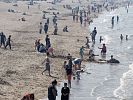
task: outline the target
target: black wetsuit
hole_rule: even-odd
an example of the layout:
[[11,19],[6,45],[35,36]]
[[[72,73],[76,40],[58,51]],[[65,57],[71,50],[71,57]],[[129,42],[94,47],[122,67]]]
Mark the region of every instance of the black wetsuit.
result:
[[113,58],[113,59],[108,60],[107,62],[110,63],[121,63],[119,61]]

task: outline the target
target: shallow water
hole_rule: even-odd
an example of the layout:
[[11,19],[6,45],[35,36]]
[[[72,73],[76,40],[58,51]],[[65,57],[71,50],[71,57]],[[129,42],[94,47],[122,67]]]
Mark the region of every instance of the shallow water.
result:
[[[133,90],[131,86],[131,83],[133,83],[133,77],[132,79],[133,74],[133,70],[128,71],[129,67],[128,67],[131,63],[132,65],[133,58],[132,56],[133,52],[132,50],[133,46],[132,39],[133,39],[132,35],[133,21],[133,9],[132,7],[128,9],[130,11],[127,15],[125,8],[121,8],[112,12],[109,13],[109,12],[103,14],[97,19],[94,22],[90,28],[92,30],[94,26],[96,26],[98,31],[97,39],[98,41],[99,36],[103,36],[105,40],[104,41],[103,43],[106,43],[107,47],[107,59],[109,59],[108,57],[113,54],[115,58],[120,60],[121,63],[118,65],[108,65],[105,67],[109,68],[109,72],[107,76],[104,76],[104,81],[93,89],[93,96],[97,96],[97,100],[118,100],[122,99],[131,100],[131,97],[133,100]],[[111,27],[111,17],[113,16],[117,16],[117,14],[120,18],[120,20],[118,24],[116,22],[113,29]],[[124,38],[122,42],[120,39],[120,34],[123,34]],[[125,35],[129,35],[129,39],[127,42],[125,39]],[[120,83],[120,78],[121,78],[121,82]],[[122,79],[121,77],[123,75],[123,77]],[[124,72],[129,71],[126,73]],[[124,73],[125,73],[124,76],[123,73]],[[98,45],[97,43],[96,45]]]

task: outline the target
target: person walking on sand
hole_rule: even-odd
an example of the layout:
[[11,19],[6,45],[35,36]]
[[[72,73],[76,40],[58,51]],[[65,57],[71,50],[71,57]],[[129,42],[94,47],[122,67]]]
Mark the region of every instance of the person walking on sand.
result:
[[46,48],[48,51],[49,46],[50,48],[51,46],[49,35],[46,35],[45,41],[46,43]]
[[92,39],[92,43],[93,41],[95,44],[95,39],[97,32],[96,27],[94,27],[94,29],[91,34]]
[[106,54],[107,51],[106,48],[105,44],[103,44],[102,48],[97,47],[100,49],[101,49],[101,54],[104,54],[102,55]]
[[57,81],[55,79],[53,82],[52,80],[52,84],[48,87],[48,100],[56,100],[57,93],[56,84],[57,86]]
[[69,100],[69,98],[70,90],[68,86],[67,88],[67,83],[64,83],[64,87],[62,87],[61,92],[61,100]]
[[44,64],[45,62],[45,70],[42,72],[42,76],[45,71],[48,71],[50,77],[51,76],[50,73],[50,60],[48,56],[46,56],[45,60],[41,63]]
[[40,27],[39,32],[41,35],[43,27],[42,25],[42,22],[40,22],[40,24],[39,29]]
[[47,23],[49,26],[49,18],[47,18]]
[[54,30],[53,34],[56,35],[57,35],[58,28],[57,23],[56,23],[54,27]]
[[79,55],[80,53],[80,58],[83,59],[84,49],[83,45],[80,49]]
[[45,23],[44,28],[45,34],[47,34],[48,30],[48,25],[49,24]]
[[0,39],[0,47],[3,45],[5,48],[6,37],[3,32],[1,32]]
[[6,49],[8,45],[11,51],[11,43],[12,39],[11,41],[11,36],[10,34],[6,42],[5,49]]

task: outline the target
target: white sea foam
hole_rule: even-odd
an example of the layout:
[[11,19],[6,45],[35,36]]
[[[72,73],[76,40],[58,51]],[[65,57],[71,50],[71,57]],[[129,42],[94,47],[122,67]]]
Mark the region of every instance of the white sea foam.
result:
[[130,70],[128,72],[124,73],[121,79],[120,80],[120,87],[117,88],[114,92],[115,97],[119,97],[117,98],[124,100],[122,99],[128,100],[132,100],[133,98],[133,90],[132,85],[133,87],[133,64],[132,64],[129,66]]

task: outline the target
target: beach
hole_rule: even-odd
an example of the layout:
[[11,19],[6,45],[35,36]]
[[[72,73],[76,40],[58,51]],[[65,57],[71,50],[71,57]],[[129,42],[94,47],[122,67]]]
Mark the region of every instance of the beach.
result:
[[[128,14],[124,7],[119,8],[112,11],[104,11],[99,13],[95,12],[88,16],[93,19],[93,23],[85,25],[80,25],[80,22],[73,21],[72,12],[71,10],[63,7],[63,5],[70,5],[71,7],[75,7],[80,6],[82,9],[87,6],[90,2],[84,0],[79,3],[79,0],[63,0],[61,3],[51,4],[51,1],[39,1],[34,3],[36,4],[27,6],[28,2],[17,1],[17,7],[15,3],[8,3],[0,2],[0,31],[4,33],[7,37],[11,34],[12,46],[12,50],[6,49],[2,46],[0,49],[0,100],[19,100],[25,95],[33,92],[35,96],[35,100],[46,100],[47,96],[47,89],[51,82],[55,79],[58,81],[58,95],[57,100],[60,100],[60,91],[63,85],[62,83],[66,81],[64,73],[63,64],[65,60],[67,61],[66,57],[69,53],[75,58],[80,58],[79,51],[82,46],[86,46],[86,37],[89,37],[95,26],[98,32],[96,38],[96,42],[94,46],[94,53],[100,55],[95,59],[101,59],[100,51],[97,47],[101,47],[104,42],[107,47],[107,54],[105,58],[103,58],[107,60],[111,58],[109,57],[113,54],[116,59],[120,60],[120,64],[114,64],[100,63],[87,62],[89,50],[85,48],[84,53],[84,60],[81,66],[85,66],[85,72],[81,74],[81,80],[72,80],[72,86],[70,96],[70,100],[121,100],[125,99],[128,100],[132,100],[132,91],[130,88],[132,81],[132,65],[130,65],[132,62],[132,24],[132,7],[130,8]],[[45,39],[46,35],[44,31],[42,31],[42,34],[39,34],[39,25],[41,21],[44,26],[46,19],[41,19],[45,11],[45,16],[50,19],[48,34],[51,42],[51,46],[53,47],[54,51],[54,57],[50,57],[51,67],[51,73],[52,77],[49,77],[46,71],[42,76],[42,71],[46,68],[42,63],[46,57],[46,54],[38,53],[35,49],[35,40],[40,39],[41,43],[45,44]],[[53,12],[58,13],[58,35],[53,35],[54,27],[52,22],[53,16]],[[114,28],[111,28],[111,20],[112,16],[117,16],[117,14],[120,18],[119,23],[115,23]],[[124,40],[120,42],[120,34],[124,34]],[[68,32],[63,32],[63,28],[68,25]],[[125,35],[129,34],[129,39],[127,42],[125,39]],[[101,36],[103,37],[103,41],[99,44],[99,38]],[[9,8],[13,10],[13,12],[8,12]],[[24,17],[25,21],[20,20]],[[131,70],[128,69],[129,64]],[[89,43],[90,45],[93,43]],[[129,19],[129,21],[126,20]]]
[[[52,35],[54,29],[52,25],[50,25],[48,33],[51,41],[52,46],[54,49],[54,54],[58,57],[54,58],[50,58],[51,62],[51,75],[56,77],[57,81],[60,82],[63,78],[64,80],[64,73],[62,73],[62,69],[63,63],[65,59],[59,56],[66,56],[69,52],[74,57],[79,57],[79,47],[84,46],[86,41],[85,38],[88,34],[88,32],[87,27],[82,27],[81,28],[80,23],[72,22],[72,17],[65,16],[61,17],[65,14],[62,12],[70,12],[70,10],[64,9],[63,6],[59,5],[53,5],[44,1],[41,5],[40,9],[38,9],[38,4],[36,4],[32,6],[31,5],[28,11],[28,9],[27,2],[17,2],[18,6],[13,6],[13,4],[11,3],[5,3],[1,2],[0,5],[1,12],[0,17],[1,22],[0,25],[1,30],[8,38],[8,35],[12,35],[12,50],[7,49],[5,50],[2,46],[0,49],[0,71],[1,81],[0,88],[1,86],[0,93],[1,93],[0,98],[2,100],[19,100],[25,95],[29,93],[34,93],[37,100],[47,96],[47,88],[48,86],[54,78],[48,76],[44,74],[44,75],[41,74],[45,67],[41,64],[45,58],[46,56],[45,54],[41,54],[37,53],[34,49],[34,44],[36,39],[41,39],[41,42],[45,44],[45,33],[39,34],[39,25],[40,21],[44,23],[46,21],[42,19],[42,10],[50,12],[50,14],[46,14],[49,18],[49,16],[53,11],[48,10],[48,8],[56,7],[55,8],[59,9],[54,11],[58,11],[62,14],[59,15],[61,19],[58,22],[58,28],[59,26],[58,34],[60,35]],[[65,33],[62,32],[63,27],[67,25],[68,27],[69,32]],[[8,9],[13,9],[16,13],[8,12]],[[24,17],[26,21],[18,21],[23,17]],[[50,24],[52,24],[51,19],[50,17]],[[28,15],[23,15],[23,13],[25,13]],[[79,40],[79,42],[76,41]],[[87,50],[86,53],[88,52]]]

